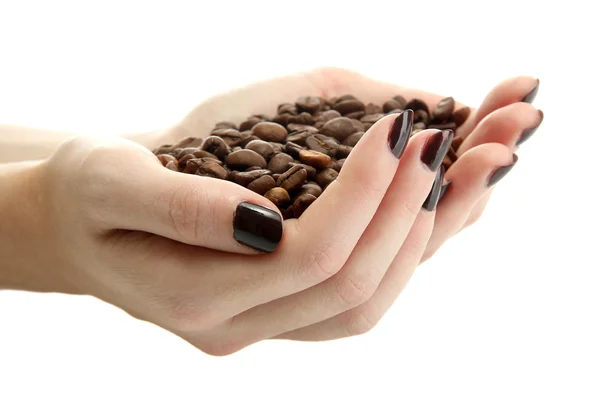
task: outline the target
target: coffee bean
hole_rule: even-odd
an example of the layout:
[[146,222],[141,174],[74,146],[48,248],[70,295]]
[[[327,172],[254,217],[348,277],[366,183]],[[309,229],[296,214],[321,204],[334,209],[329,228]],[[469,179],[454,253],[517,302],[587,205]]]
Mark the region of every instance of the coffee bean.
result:
[[294,165],[294,166],[281,175],[277,181],[277,185],[289,192],[302,186],[306,181],[307,175],[307,171],[302,167],[298,165]]
[[367,115],[372,114],[378,114],[383,113],[383,111],[382,107],[372,103],[368,103],[365,107],[365,112]]
[[367,131],[375,124],[373,123],[367,123],[363,122],[363,123],[365,127],[365,131]]
[[454,163],[458,158],[458,157],[455,151],[451,146],[448,150],[447,155],[450,160]]
[[454,130],[457,128],[456,123],[452,122],[448,122],[446,123],[432,124],[428,125],[428,128],[430,129],[449,130],[447,129]]
[[204,159],[205,158],[209,158],[218,159],[217,156],[204,150],[198,150],[193,153],[192,153],[196,158],[200,158]]
[[268,164],[268,169],[274,173],[278,173],[280,174],[287,171],[289,163],[293,161],[293,157],[288,154],[284,153],[279,153],[274,155],[271,159]]
[[333,108],[341,114],[344,115],[355,112],[360,111],[365,111],[365,105],[361,101],[354,99],[348,99],[350,100],[339,101],[335,104]]
[[276,182],[271,175],[264,175],[263,176],[255,180],[248,184],[247,188],[259,194],[259,195],[263,195],[268,191],[276,186]]
[[357,144],[364,134],[364,132],[357,132],[347,137],[342,143],[344,145],[348,146],[353,147]]
[[290,119],[292,115],[290,114],[280,114],[272,118],[271,122],[279,124],[283,126],[286,126],[289,122]]
[[298,110],[294,104],[288,103],[283,103],[278,106],[278,114],[283,114],[296,115],[298,114]]
[[353,122],[354,120],[344,117],[339,117],[329,121],[320,129],[320,133],[324,135],[332,137],[341,142],[347,137],[359,130],[357,128]]
[[325,154],[331,157],[335,156],[336,153],[339,146],[339,143],[334,139],[328,136],[320,134],[316,134],[311,136],[306,139],[305,145],[311,150],[317,151]]
[[250,171],[242,172],[232,171],[232,177],[234,182],[240,185],[245,187],[255,180],[263,176],[270,175],[271,171],[264,169]]
[[376,113],[374,114],[369,114],[364,116],[359,120],[364,123],[374,123],[385,116],[385,114],[381,113]]
[[237,145],[243,148],[250,142],[254,140],[259,140],[261,139],[251,133],[253,132],[251,131],[245,131],[241,133],[244,135],[244,136]]
[[247,149],[243,149],[231,153],[226,156],[225,162],[230,168],[235,169],[245,169],[252,166],[258,166],[262,168],[266,168],[267,164],[264,158],[259,154],[252,150]]
[[455,104],[455,100],[451,97],[446,97],[439,102],[436,106],[432,112],[432,117],[438,121],[442,122],[447,120],[451,117],[454,110]]
[[402,109],[402,105],[397,101],[392,99],[387,101],[383,104],[383,111],[386,113],[390,112],[390,111],[398,109]]
[[343,166],[346,159],[347,158],[343,158],[336,161],[334,167],[332,168],[338,172],[341,172],[341,170]]
[[220,121],[222,122],[217,122],[215,125],[215,129],[226,129],[228,128],[237,130],[237,127],[235,123],[227,121]]
[[240,146],[236,146],[232,148],[231,151],[232,152],[238,151],[244,149]]
[[198,159],[192,154],[188,154],[178,159],[178,165],[179,169],[183,171],[188,161]]
[[189,159],[185,164],[185,166],[182,172],[188,174],[195,174],[198,169],[203,163],[204,162],[200,159]]
[[446,155],[442,163],[443,167],[447,170],[451,167],[453,163],[451,159],[450,159],[448,155]]
[[242,141],[244,137],[249,136],[243,134],[237,130],[229,128],[222,128],[224,129],[219,129],[211,131],[211,136],[217,136],[223,139],[227,145],[232,146],[236,146]]
[[[202,176],[206,176],[214,178],[226,180],[228,176],[228,172],[224,168],[218,164],[213,162],[206,162],[201,164],[200,164],[198,170],[197,168],[196,174]],[[190,163],[188,161],[188,166]]]
[[303,112],[315,113],[316,111],[320,110],[324,103],[323,99],[319,97],[311,96],[304,96],[298,98],[295,103],[296,108],[300,111]]
[[310,181],[305,184],[301,186],[298,195],[309,194],[315,197],[319,197],[322,193],[322,188],[315,182]]
[[253,127],[252,131],[254,135],[265,141],[276,142],[284,142],[287,136],[287,130],[283,126],[276,123],[270,122],[260,122]]
[[171,153],[174,149],[173,146],[169,145],[163,145],[161,146],[153,151],[153,152],[155,155],[159,155]]
[[311,150],[302,150],[299,154],[299,158],[305,163],[316,168],[326,168],[329,164],[331,160],[331,157],[323,153],[317,151]]
[[306,112],[303,112],[298,115],[290,116],[288,123],[292,123],[308,125],[312,125],[315,123],[315,119],[311,114]]
[[363,111],[359,111],[355,112],[349,113],[345,115],[346,117],[355,120],[360,120],[365,114],[365,112]]
[[249,172],[257,170],[261,170],[264,169],[258,166],[251,166],[253,167],[249,167],[243,171],[245,172]]
[[364,124],[360,121],[356,119],[351,119],[351,121],[353,125],[357,132],[365,132]]
[[278,207],[284,206],[288,204],[291,200],[288,192],[284,189],[280,187],[276,187],[267,191],[263,196],[269,200]]
[[412,133],[415,134],[425,129],[426,129],[426,127],[425,123],[421,122],[418,122],[413,124],[413,128]]
[[406,99],[402,96],[401,95],[397,95],[393,97],[393,101],[394,100],[400,104],[399,110],[400,109],[406,109],[407,107],[407,103]]
[[426,124],[426,125],[429,124],[430,118],[428,113],[424,110],[419,109],[419,110],[414,111],[414,114],[413,119],[414,123],[422,122]]
[[203,143],[201,149],[208,152],[213,154],[222,160],[231,150],[230,146],[228,146],[222,138],[215,136],[209,136]]
[[247,149],[252,150],[261,155],[265,160],[269,160],[274,154],[274,150],[270,143],[259,139],[260,140],[254,140],[248,143],[245,147]]
[[335,118],[341,117],[342,116],[338,111],[332,110],[322,112],[317,118],[317,121],[321,121],[325,123]]
[[185,147],[187,148],[182,148],[177,150],[174,155],[174,157],[179,158],[177,159],[181,158],[186,155],[192,154],[197,151],[198,151],[198,148],[194,147]]
[[[305,131],[297,131],[289,134],[286,140],[286,142],[290,142],[301,146],[304,146],[306,142],[306,139],[312,135],[313,133],[307,130]],[[317,131],[316,128],[310,127]]]
[[318,133],[318,129],[313,126],[309,125],[298,124],[294,123],[291,123],[287,125],[287,129],[290,135],[297,132],[302,132],[307,131],[313,134]]
[[287,207],[280,207],[279,209],[281,213],[284,220],[290,219],[294,218],[293,211],[293,207],[294,206],[290,205]]
[[426,103],[423,101],[419,99],[412,99],[412,100],[408,102],[404,108],[405,109],[410,109],[414,111],[415,112],[418,110],[422,110],[429,114],[429,109]]
[[254,126],[263,121],[259,118],[255,117],[250,117],[245,121],[240,124],[239,129],[241,131],[251,130]]
[[276,173],[278,174],[272,174],[272,178],[273,177],[275,181],[277,181],[281,175],[282,174]]
[[161,162],[163,166],[165,166],[170,162],[174,162],[177,166],[178,162],[177,159],[171,155],[165,154],[161,154],[157,156],[158,158]]
[[356,100],[356,98],[354,95],[350,94],[345,94],[341,96],[334,99],[332,99],[334,105],[340,102],[351,100]]
[[272,142],[268,142],[272,147],[275,153],[279,153],[284,151],[284,144],[280,143]]
[[178,167],[178,163],[177,165],[174,161],[170,161],[165,165],[165,169],[166,168],[173,171],[178,172],[179,172]]
[[204,158],[199,158],[205,163],[210,162],[215,163],[222,166],[223,164],[223,162],[222,161],[215,158],[212,158],[206,157]]
[[301,146],[291,142],[287,142],[285,146],[285,152],[289,154],[295,158],[299,158],[299,152],[304,148]]
[[338,172],[333,169],[329,168],[321,171],[316,175],[316,182],[324,189],[336,179],[338,175]]
[[352,150],[352,147],[343,145],[340,145],[337,150],[336,154],[336,158],[340,159],[343,158],[347,158]]
[[293,203],[293,214],[295,218],[300,218],[304,212],[316,199],[316,197],[310,194],[304,194],[297,197],[296,198]]
[[294,161],[288,165],[288,169],[294,166],[294,165],[298,165],[305,169],[307,172],[307,179],[314,179],[316,175],[317,171],[316,168],[310,165],[306,164],[304,164]]
[[471,111],[469,107],[464,107],[454,112],[451,118],[451,121],[455,123],[457,127],[459,127],[467,120],[469,116]]

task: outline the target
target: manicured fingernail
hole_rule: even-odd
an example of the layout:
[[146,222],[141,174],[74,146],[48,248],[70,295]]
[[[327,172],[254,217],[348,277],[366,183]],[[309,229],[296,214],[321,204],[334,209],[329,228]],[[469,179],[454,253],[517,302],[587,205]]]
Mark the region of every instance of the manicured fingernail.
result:
[[427,197],[422,206],[422,208],[428,211],[434,211],[436,208],[439,201],[441,197],[441,191],[445,170],[442,165],[438,170],[430,192]]
[[539,116],[539,121],[535,127],[528,129],[524,131],[523,132],[516,143],[517,147],[518,146],[527,141],[537,130],[541,124],[543,120],[544,116],[543,112],[540,110],[538,110]]
[[501,179],[505,177],[518,161],[518,156],[515,154],[513,154],[513,163],[509,165],[497,169],[489,176],[488,181],[487,187],[490,187],[498,183]]
[[536,85],[527,95],[522,98],[521,102],[525,102],[531,104],[534,100],[535,99],[538,92],[540,82],[538,78],[537,81]]
[[411,109],[407,109],[397,116],[393,123],[389,133],[388,140],[389,147],[396,158],[400,158],[405,149],[412,131],[413,117],[414,113]]
[[421,155],[421,161],[432,171],[436,171],[442,163],[450,147],[455,133],[451,130],[443,130],[435,133],[430,136],[424,146]]
[[282,238],[283,228],[281,216],[276,212],[268,208],[258,205],[246,202],[241,202],[236,209],[233,223],[234,233],[234,239],[240,243],[256,250],[269,253],[273,252],[277,247]]
[[440,201],[443,198],[446,192],[446,191],[452,182],[450,181],[449,180],[446,184],[442,185],[440,195]]

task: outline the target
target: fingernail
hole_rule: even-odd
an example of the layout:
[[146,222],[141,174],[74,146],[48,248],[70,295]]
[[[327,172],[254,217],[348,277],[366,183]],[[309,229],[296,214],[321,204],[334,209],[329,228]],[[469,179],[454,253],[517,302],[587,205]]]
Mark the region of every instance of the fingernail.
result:
[[537,81],[536,85],[527,95],[522,98],[521,102],[525,102],[531,104],[534,100],[535,99],[538,92],[539,84],[540,82],[538,78]]
[[413,117],[414,114],[412,110],[408,109],[397,116],[393,123],[389,133],[388,140],[389,147],[396,158],[400,158],[404,151],[408,142],[408,140],[412,131]]
[[505,177],[518,161],[518,156],[515,154],[513,154],[513,163],[509,165],[499,168],[492,173],[488,179],[488,182],[487,187],[490,187],[498,183],[501,179]]
[[435,133],[430,136],[425,144],[421,154],[421,161],[432,171],[436,171],[442,163],[444,158],[448,151],[452,142],[455,133],[451,130],[443,130]]
[[277,247],[282,238],[283,230],[282,219],[278,213],[268,208],[258,205],[246,202],[242,202],[236,208],[233,225],[234,231],[234,239],[240,243],[256,250],[269,253],[273,252]]
[[441,191],[445,170],[442,165],[438,170],[433,184],[429,194],[428,195],[422,206],[425,210],[430,211],[435,210],[439,201],[441,197]]
[[450,181],[449,180],[446,184],[442,185],[440,193],[440,201],[443,198],[446,191],[452,182]]
[[534,127],[523,131],[521,135],[516,143],[516,147],[527,141],[537,130],[543,121],[544,115],[542,111],[538,109],[539,116],[539,120],[538,124]]

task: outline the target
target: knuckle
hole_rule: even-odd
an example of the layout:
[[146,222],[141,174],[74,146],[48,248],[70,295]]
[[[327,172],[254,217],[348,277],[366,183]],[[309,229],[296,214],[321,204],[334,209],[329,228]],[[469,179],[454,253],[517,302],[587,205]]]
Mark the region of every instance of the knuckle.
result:
[[204,221],[201,217],[203,210],[207,212],[203,214],[210,218],[216,214],[213,211],[215,204],[204,196],[204,190],[200,187],[181,187],[174,191],[170,194],[169,209],[168,213],[172,227],[179,236],[185,240],[191,240],[198,242],[200,238],[206,235],[210,235],[214,225],[211,221]]
[[375,316],[370,314],[366,311],[362,309],[356,309],[358,310],[353,310],[347,313],[346,317],[343,322],[345,331],[348,336],[354,336],[363,335],[369,332],[378,324],[379,318]]
[[347,274],[349,275],[335,282],[334,289],[341,302],[344,306],[349,308],[358,306],[368,301],[373,295],[378,287],[378,283],[371,276],[367,275],[355,276],[357,275]]
[[176,296],[164,301],[163,308],[165,314],[165,318],[169,327],[177,332],[188,333],[205,331],[212,328],[218,324],[218,320],[214,312],[208,311],[211,307],[201,307],[195,302],[190,299]]
[[308,281],[310,283],[322,282],[339,272],[344,262],[341,258],[340,254],[345,254],[341,251],[341,245],[329,241],[320,245],[314,250],[307,253],[300,265],[301,273]]
[[223,357],[234,354],[243,348],[234,342],[229,340],[218,338],[211,338],[210,340],[206,340],[199,342],[193,344],[203,352],[209,355],[216,357]]

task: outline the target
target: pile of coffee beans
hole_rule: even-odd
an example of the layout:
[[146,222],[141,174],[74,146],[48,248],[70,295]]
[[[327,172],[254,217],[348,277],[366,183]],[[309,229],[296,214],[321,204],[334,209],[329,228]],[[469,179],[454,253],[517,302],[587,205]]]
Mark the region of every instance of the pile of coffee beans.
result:
[[[261,114],[251,116],[239,125],[231,122],[218,122],[207,138],[197,137],[188,137],[173,145],[163,145],[153,151],[166,168],[178,172],[232,181],[266,197],[280,209],[285,219],[298,218],[322,193],[337,177],[346,159],[363,135],[373,124],[386,115],[398,113],[410,108],[414,113],[413,134],[424,129],[457,129],[468,118],[470,109],[466,107],[456,110],[453,97],[442,99],[431,112],[426,103],[419,99],[407,100],[401,96],[395,96],[382,104],[365,103],[350,94],[335,98],[325,99],[321,97],[309,96],[300,97],[293,103],[283,103],[278,106],[276,115],[272,117]],[[456,152],[461,143],[461,138],[456,138],[443,163],[447,170],[457,158]]]

